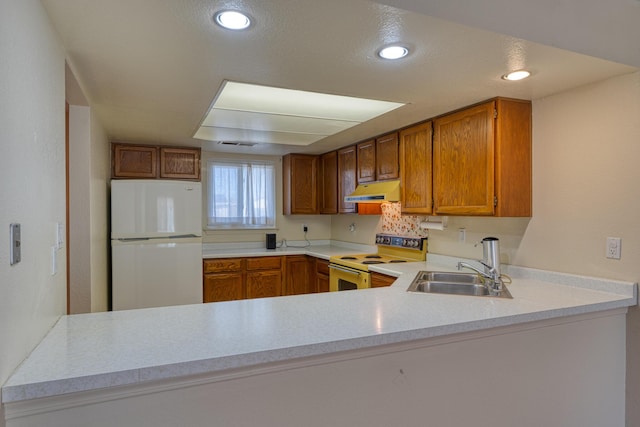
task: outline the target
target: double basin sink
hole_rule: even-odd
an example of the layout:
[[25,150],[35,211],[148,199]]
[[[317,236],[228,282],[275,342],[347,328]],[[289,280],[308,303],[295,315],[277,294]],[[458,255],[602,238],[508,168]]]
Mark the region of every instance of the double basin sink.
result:
[[433,293],[474,296],[487,297],[512,298],[512,297],[506,286],[502,285],[502,290],[497,291],[490,287],[487,280],[478,274],[473,273],[459,272],[420,271],[407,290],[410,292]]

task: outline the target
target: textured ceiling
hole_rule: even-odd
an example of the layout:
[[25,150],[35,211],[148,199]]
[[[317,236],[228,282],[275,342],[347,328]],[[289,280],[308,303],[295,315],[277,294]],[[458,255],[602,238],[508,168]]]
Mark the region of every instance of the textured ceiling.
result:
[[[203,0],[116,0],[104,1],[68,0],[42,0],[67,50],[69,64],[90,104],[113,141],[199,146],[206,150],[279,155],[290,151],[320,153],[355,142],[476,102],[496,96],[536,99],[577,86],[612,76],[632,72],[635,68],[471,27],[365,0],[239,0],[235,1]],[[408,103],[401,108],[305,147],[264,144],[248,147],[224,146],[192,138],[224,80],[253,83],[295,89]],[[256,22],[247,32],[227,31],[213,24],[212,17],[217,9],[243,8]],[[413,50],[402,62],[378,60],[375,53],[382,45],[397,41],[406,42]],[[506,82],[499,78],[504,72],[525,67],[533,72],[532,77],[522,82]]]

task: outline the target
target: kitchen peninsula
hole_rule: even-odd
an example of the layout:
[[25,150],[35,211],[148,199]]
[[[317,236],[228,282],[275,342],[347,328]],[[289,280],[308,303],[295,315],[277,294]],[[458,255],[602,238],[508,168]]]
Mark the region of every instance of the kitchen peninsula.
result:
[[[8,426],[131,425],[293,425],[320,426],[363,425],[372,426],[409,425],[429,421],[429,425],[526,426],[552,425],[575,426],[624,426],[625,354],[625,315],[627,307],[637,304],[637,284],[506,266],[504,272],[512,277],[512,300],[405,292],[417,271],[451,269],[457,259],[429,254],[428,261],[376,267],[371,270],[399,277],[391,287],[384,288],[68,316],[64,315],[2,388]],[[309,253],[326,257],[322,249],[314,248]]]

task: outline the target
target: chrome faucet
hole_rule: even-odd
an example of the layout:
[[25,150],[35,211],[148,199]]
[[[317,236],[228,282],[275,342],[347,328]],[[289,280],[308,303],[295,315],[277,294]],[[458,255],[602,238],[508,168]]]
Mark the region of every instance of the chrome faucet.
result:
[[489,281],[489,288],[495,291],[502,291],[503,285],[501,278],[499,259],[499,240],[494,237],[485,237],[481,242],[483,245],[483,261],[478,261],[483,267],[483,271],[465,262],[458,262],[457,267],[460,271],[463,267],[468,268],[476,272]]
[[494,268],[486,264],[482,261],[477,261],[484,267],[484,271],[468,263],[464,262],[458,262],[457,267],[458,270],[465,268],[471,269],[489,281],[489,288],[495,291],[502,291],[502,282],[499,271]]

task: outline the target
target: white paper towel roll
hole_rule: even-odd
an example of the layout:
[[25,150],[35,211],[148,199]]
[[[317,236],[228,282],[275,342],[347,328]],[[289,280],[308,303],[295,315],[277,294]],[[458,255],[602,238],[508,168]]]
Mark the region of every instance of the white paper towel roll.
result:
[[426,221],[422,221],[419,225],[421,229],[444,230],[447,226],[448,217],[444,216],[445,217],[428,217]]

